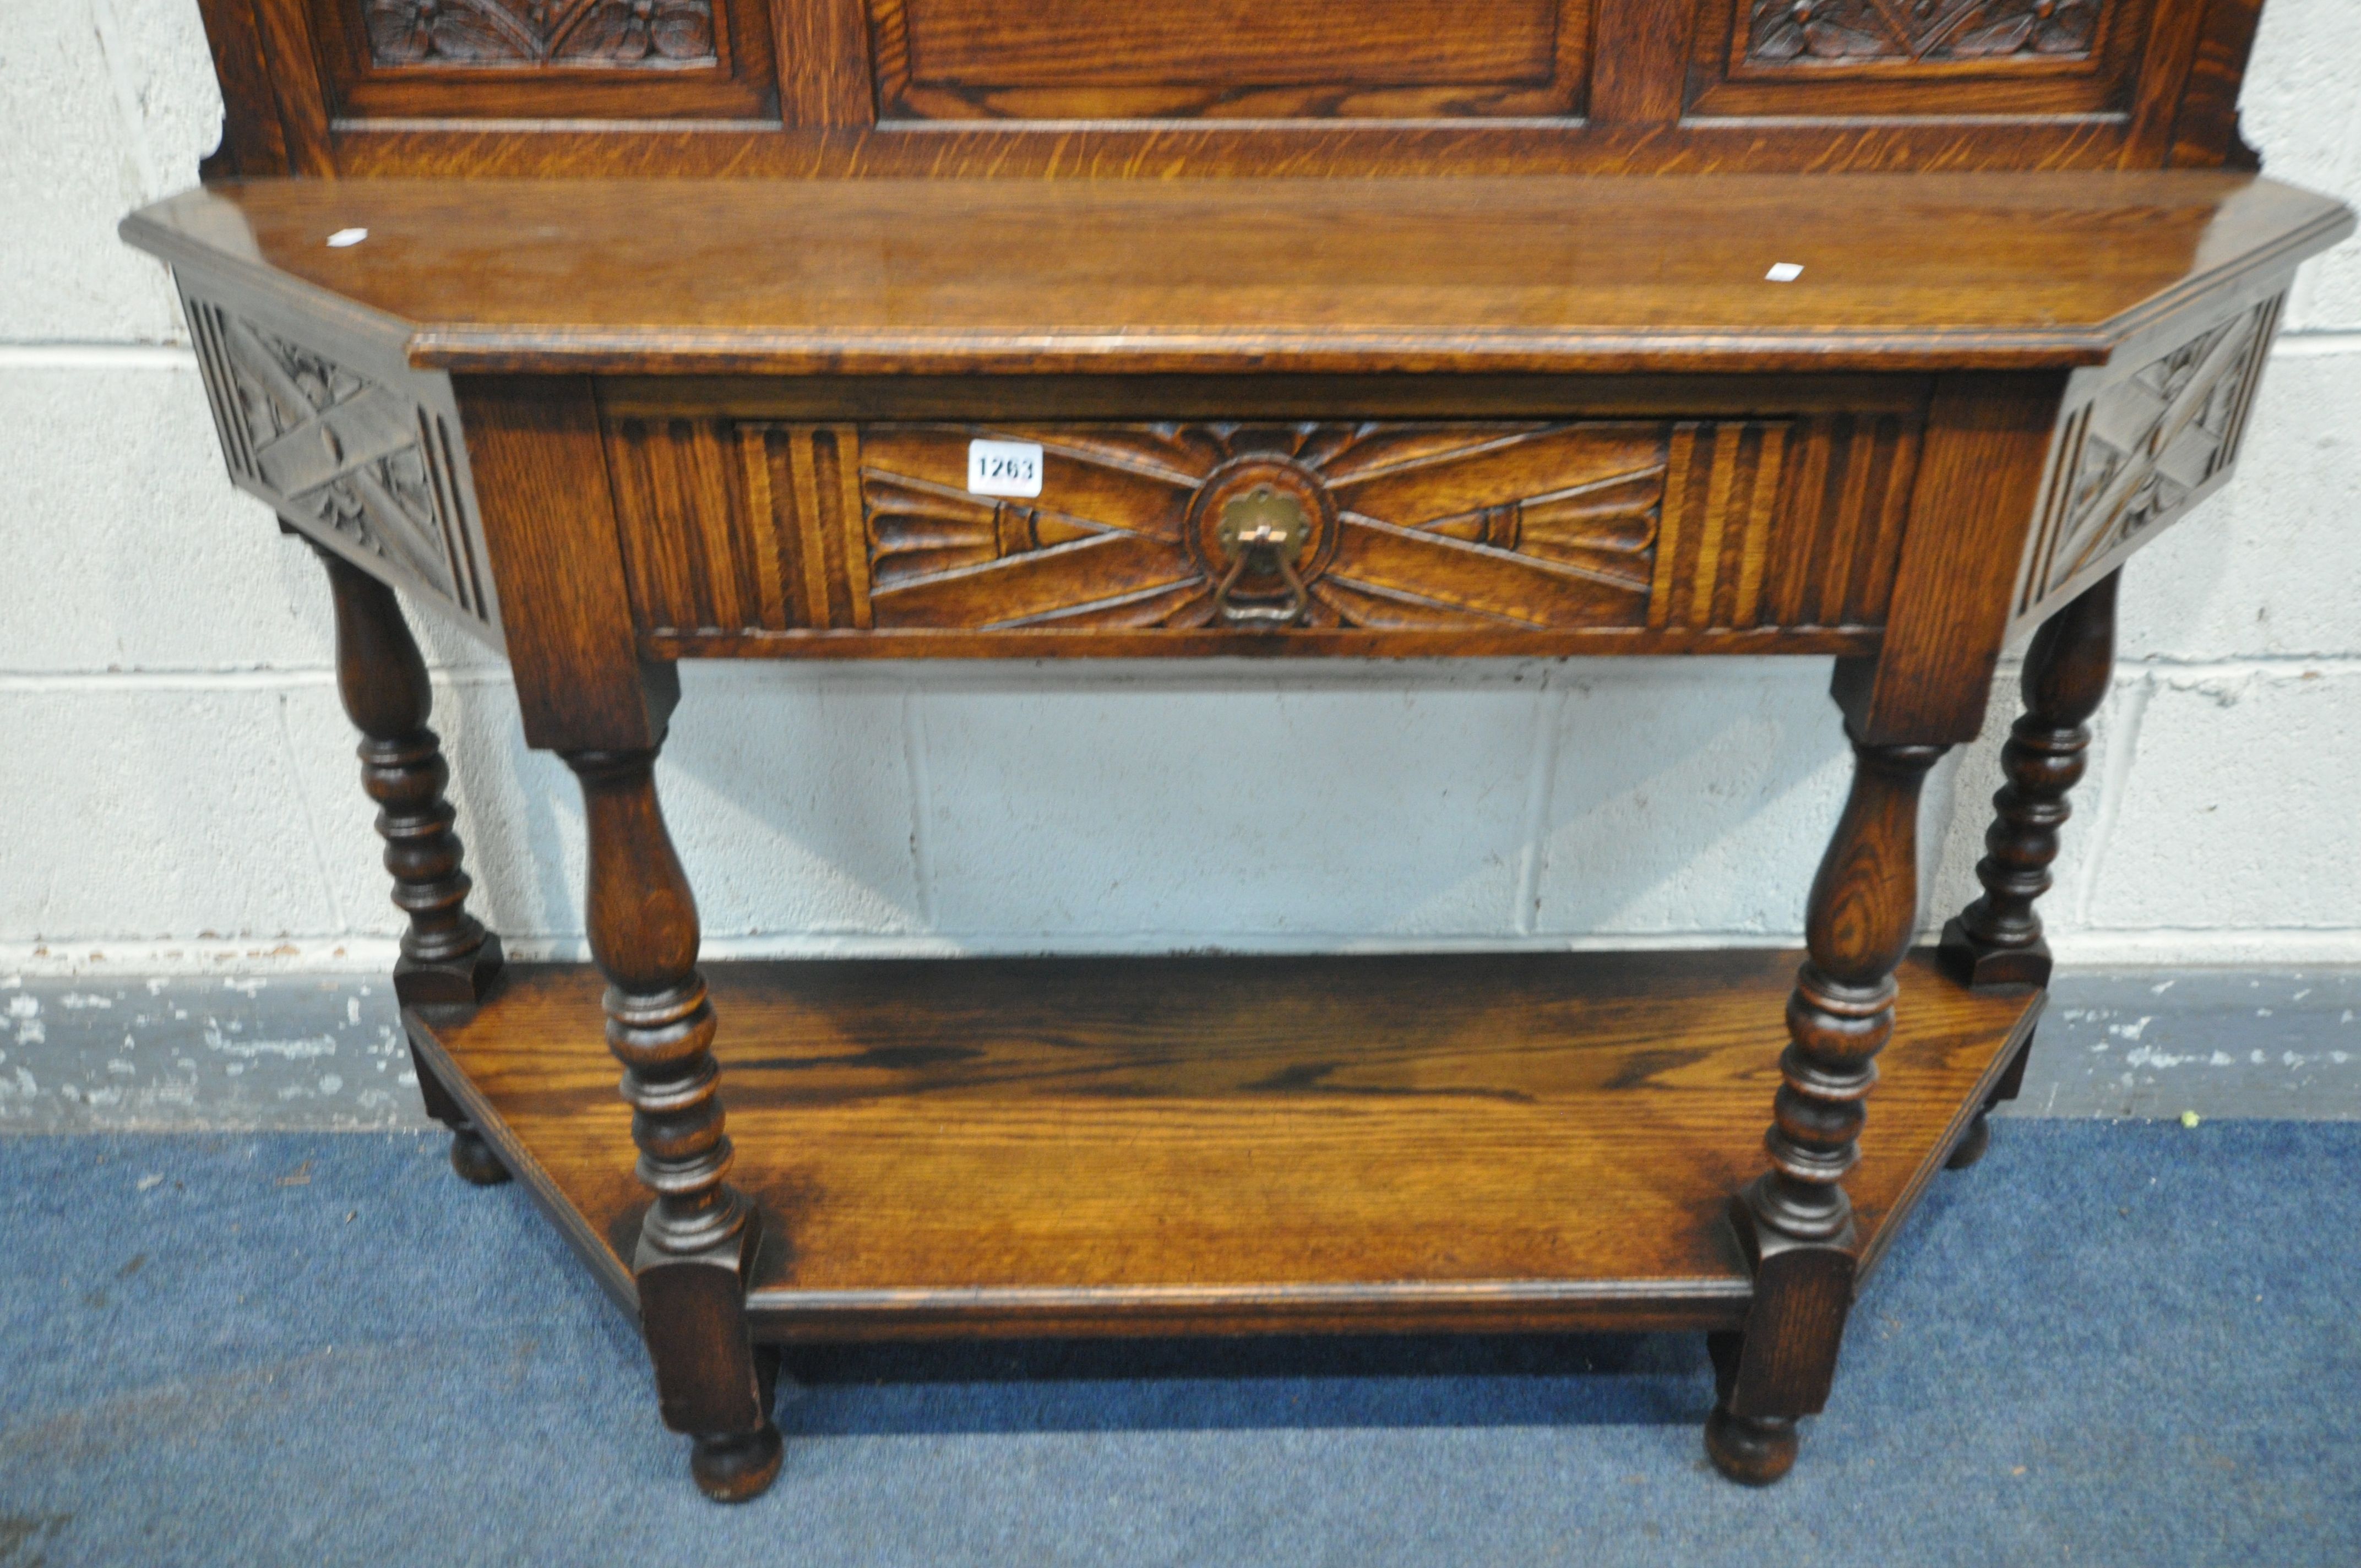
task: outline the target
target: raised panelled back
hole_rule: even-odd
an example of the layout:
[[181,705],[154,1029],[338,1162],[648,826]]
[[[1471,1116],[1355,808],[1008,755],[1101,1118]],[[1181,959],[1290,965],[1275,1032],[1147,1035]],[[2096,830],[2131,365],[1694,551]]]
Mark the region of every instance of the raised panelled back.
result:
[[1472,0],[1443,8],[1427,0],[1357,0],[1348,8],[1315,0],[1143,0],[1115,5],[1104,0],[869,0],[881,119],[1102,120],[1192,116],[1374,118],[1500,115],[1563,116],[1579,114],[1589,25],[1587,0]]
[[[1401,173],[2246,165],[2234,104],[2262,0],[1361,0],[1351,6],[1297,0],[201,0],[229,110],[229,136],[208,174],[584,172],[769,175]],[[880,137],[881,126],[945,133]]]

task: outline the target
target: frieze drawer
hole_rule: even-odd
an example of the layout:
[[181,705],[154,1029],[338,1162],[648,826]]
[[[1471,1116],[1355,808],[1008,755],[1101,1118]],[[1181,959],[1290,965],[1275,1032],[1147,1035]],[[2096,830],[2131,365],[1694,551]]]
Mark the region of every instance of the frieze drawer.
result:
[[[1909,411],[1741,418],[997,423],[936,422],[827,423],[631,414],[609,418],[607,438],[635,613],[643,641],[658,654],[730,653],[804,642],[839,654],[960,642],[975,653],[1205,652],[1312,641],[1415,652],[1473,644],[1536,651],[1697,646],[1844,649],[1883,624],[1917,454],[1917,422]],[[971,470],[996,455],[1005,473]]]

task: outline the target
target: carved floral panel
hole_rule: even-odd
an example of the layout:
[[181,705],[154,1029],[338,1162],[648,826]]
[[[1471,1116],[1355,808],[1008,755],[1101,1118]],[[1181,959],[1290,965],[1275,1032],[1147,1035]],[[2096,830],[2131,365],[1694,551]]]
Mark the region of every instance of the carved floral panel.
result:
[[450,65],[522,67],[568,66],[648,67],[709,66],[718,62],[711,0],[363,0],[371,58],[378,66]]
[[2011,57],[2085,58],[2093,49],[2104,0],[1752,0],[1745,58],[1758,64],[1874,61],[1909,62],[1987,60]]

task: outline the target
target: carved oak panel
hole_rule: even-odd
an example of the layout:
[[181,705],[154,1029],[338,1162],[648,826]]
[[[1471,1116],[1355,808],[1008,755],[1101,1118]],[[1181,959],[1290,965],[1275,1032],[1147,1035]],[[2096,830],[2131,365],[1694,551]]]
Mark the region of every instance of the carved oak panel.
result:
[[421,64],[527,66],[553,63],[642,68],[718,63],[711,0],[363,0],[371,58],[379,67]]
[[2152,20],[2175,0],[1697,0],[1699,11],[1689,111],[1708,116],[1815,115],[1918,117],[1939,115],[2092,115],[2130,114],[2143,91],[2141,74],[2164,63],[2154,53]]
[[774,120],[779,98],[765,0],[289,0],[305,8],[323,69],[322,115],[356,126],[378,119],[504,118],[597,121],[658,118]]
[[324,353],[257,323],[215,302],[183,292],[186,312],[227,466],[235,481],[270,503],[288,522],[377,566],[381,576],[439,598],[488,631],[499,625],[455,420],[448,409],[390,379],[363,374]]
[[1752,63],[1887,60],[1905,61],[1998,60],[2015,56],[2083,59],[2092,51],[2105,0],[1752,0],[1744,56]]
[[2236,456],[2283,302],[2283,294],[2211,323],[2164,355],[2142,363],[2066,411],[2042,514],[2037,522],[2017,604],[2020,617],[2072,594],[2182,514],[2225,479]]
[[[835,630],[985,633],[1267,629],[1274,615],[1303,629],[1379,631],[1733,631],[1875,628],[1890,598],[1918,443],[1913,418],[1893,412],[1752,419],[1455,422],[1314,421],[1028,425],[942,422],[817,425],[705,418],[617,418],[608,443],[639,624],[674,652],[745,634]],[[968,489],[969,445],[977,439],[1037,443],[1043,452],[1038,497],[982,496]],[[1223,543],[1221,527],[1247,514],[1301,521],[1290,567],[1301,600],[1268,556],[1244,556]]]

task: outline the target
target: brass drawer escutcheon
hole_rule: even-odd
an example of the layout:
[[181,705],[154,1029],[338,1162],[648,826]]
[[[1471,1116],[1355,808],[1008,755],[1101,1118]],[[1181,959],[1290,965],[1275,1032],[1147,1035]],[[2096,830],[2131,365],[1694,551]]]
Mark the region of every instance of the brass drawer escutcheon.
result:
[[[1312,528],[1301,502],[1265,485],[1226,501],[1216,529],[1216,539],[1231,564],[1214,591],[1213,607],[1217,619],[1226,624],[1258,627],[1284,627],[1299,622],[1309,604],[1309,593],[1293,563],[1301,556]],[[1285,585],[1287,598],[1281,605],[1243,604],[1234,598],[1244,577],[1275,576]]]

